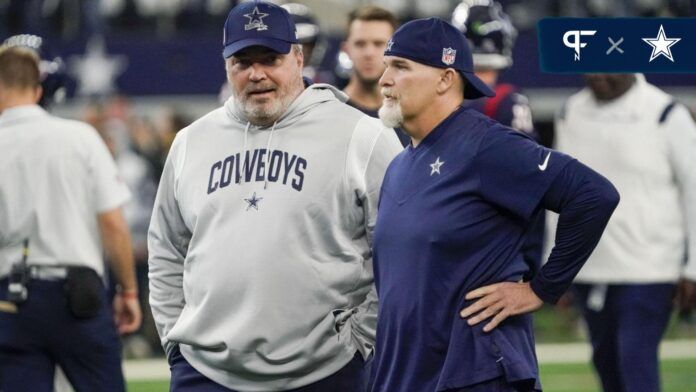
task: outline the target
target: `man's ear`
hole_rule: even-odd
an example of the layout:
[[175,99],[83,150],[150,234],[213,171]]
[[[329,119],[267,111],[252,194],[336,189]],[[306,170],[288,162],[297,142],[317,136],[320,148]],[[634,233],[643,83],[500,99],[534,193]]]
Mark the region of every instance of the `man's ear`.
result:
[[43,89],[40,85],[35,89],[34,96],[34,102],[38,103],[42,97],[43,93]]
[[[297,55],[297,56],[300,68],[301,70],[304,66],[304,51],[302,50],[299,51],[294,53]],[[290,49],[294,52],[295,50],[294,48]]]
[[439,80],[437,86],[436,90],[438,94],[443,94],[452,89],[456,87],[457,81],[458,80],[457,76],[457,72],[452,68],[448,68],[441,71]]

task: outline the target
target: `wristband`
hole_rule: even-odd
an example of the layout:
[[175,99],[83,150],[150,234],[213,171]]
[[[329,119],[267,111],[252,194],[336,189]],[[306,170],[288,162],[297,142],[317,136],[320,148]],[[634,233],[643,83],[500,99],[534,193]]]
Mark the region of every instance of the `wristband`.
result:
[[122,297],[127,299],[130,298],[137,299],[138,297],[138,293],[137,289],[125,290],[124,291],[120,285],[119,285],[117,286],[116,287],[116,294]]
[[126,291],[128,292],[124,292],[116,293],[120,296],[125,299],[137,299],[138,297],[138,292],[136,291]]

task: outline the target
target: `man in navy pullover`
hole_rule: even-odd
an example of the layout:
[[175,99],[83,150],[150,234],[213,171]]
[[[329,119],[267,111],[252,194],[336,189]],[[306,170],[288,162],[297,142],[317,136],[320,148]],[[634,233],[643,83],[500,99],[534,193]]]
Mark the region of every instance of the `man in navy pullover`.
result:
[[[570,157],[538,145],[527,136],[462,106],[463,100],[495,95],[473,72],[471,53],[462,34],[453,26],[436,18],[411,21],[397,30],[385,49],[386,70],[380,81],[385,100],[379,114],[385,125],[402,127],[411,137],[411,144],[392,161],[383,181],[374,240],[375,280],[380,301],[372,387],[374,392],[485,391],[541,391],[530,313],[546,302],[553,303],[563,294],[595,246],[620,197],[605,178]],[[521,281],[528,268],[521,251],[532,217],[542,209],[560,212],[555,247],[544,267],[528,282]]]

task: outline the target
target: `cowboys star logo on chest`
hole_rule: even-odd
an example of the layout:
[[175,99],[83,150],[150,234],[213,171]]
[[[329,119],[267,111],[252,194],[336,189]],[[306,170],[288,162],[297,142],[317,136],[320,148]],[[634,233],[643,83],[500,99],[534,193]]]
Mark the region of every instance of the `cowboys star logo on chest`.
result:
[[252,193],[254,194],[249,198],[244,198],[244,200],[247,204],[246,211],[248,211],[252,208],[257,211],[259,210],[259,202],[264,198],[262,197],[257,197],[256,191]]
[[244,15],[245,17],[249,19],[247,25],[246,23],[244,27],[245,31],[256,29],[257,31],[261,31],[268,30],[268,26],[263,22],[263,18],[268,17],[268,14],[259,11],[258,7],[255,7],[252,12]]
[[429,165],[431,170],[430,175],[431,176],[435,174],[441,175],[440,174],[442,173],[440,171],[445,162],[440,160],[440,159],[439,155],[436,160],[432,163]]

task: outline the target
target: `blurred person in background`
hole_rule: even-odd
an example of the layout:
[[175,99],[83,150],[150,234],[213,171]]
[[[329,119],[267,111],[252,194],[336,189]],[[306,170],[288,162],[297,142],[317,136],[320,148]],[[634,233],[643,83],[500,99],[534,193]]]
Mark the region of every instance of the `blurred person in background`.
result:
[[[466,101],[465,106],[475,109],[500,123],[523,133],[539,142],[539,138],[534,129],[528,98],[522,94],[516,86],[508,83],[497,83],[500,73],[513,65],[512,52],[517,32],[499,2],[492,0],[463,0],[453,11],[451,19],[454,26],[464,33],[472,50],[475,74],[495,92],[495,96]],[[545,213],[541,210],[533,219],[533,223],[527,235],[523,249],[524,257],[530,268],[524,279],[529,281],[541,267],[545,220]]]
[[592,74],[586,76],[587,87],[569,98],[556,120],[555,137],[556,148],[577,158],[612,181],[621,194],[622,200],[611,219],[595,251],[577,276],[574,288],[577,303],[587,324],[593,348],[592,360],[605,391],[658,391],[660,387],[658,348],[675,305],[683,312],[693,309],[696,304],[696,167],[696,127],[686,108],[671,96],[647,82],[642,74]]
[[297,3],[285,3],[280,6],[287,10],[293,19],[297,30],[297,38],[302,46],[303,55],[305,60],[303,68],[303,76],[315,82],[330,83],[333,78],[326,79],[325,73],[320,70],[320,66],[325,53],[327,44],[323,38],[320,26],[315,15],[309,7],[303,4]]
[[[373,117],[378,117],[377,111],[382,106],[382,96],[378,82],[385,69],[383,54],[389,39],[398,26],[397,20],[392,13],[382,8],[374,6],[366,6],[354,10],[349,14],[346,38],[342,45],[342,50],[346,53],[352,64],[349,82],[343,90],[349,97],[348,104]],[[402,130],[394,129],[401,142],[405,146],[411,141]]]
[[377,117],[377,112],[383,102],[378,82],[385,69],[383,54],[389,39],[398,26],[398,22],[391,12],[375,6],[366,6],[354,10],[349,14],[345,40],[342,45],[342,49],[348,56],[352,63],[352,70],[348,84],[343,90],[349,97],[348,104],[373,117]]
[[160,141],[162,152],[162,165],[164,162],[178,131],[188,126],[193,121],[187,116],[180,113],[180,110],[175,107],[166,107],[161,114],[156,120],[154,126],[157,135]]
[[162,173],[167,152],[163,143],[164,141],[158,133],[155,125],[150,118],[143,116],[130,116],[127,123],[131,143],[134,151],[148,161],[155,171],[155,177],[158,178]]
[[500,73],[513,65],[512,53],[517,33],[509,18],[504,12],[501,4],[493,0],[464,0],[455,9],[452,14],[452,24],[463,32],[469,43],[473,54],[475,74],[497,93],[494,98],[485,98],[469,101],[469,106],[505,125],[524,133],[538,141],[533,124],[531,111],[528,98],[521,93],[517,87],[511,84],[498,82]]
[[[128,229],[120,208],[131,195],[118,176],[114,162],[96,131],[87,124],[51,116],[37,103],[50,98],[43,90],[39,55],[43,40],[35,36],[25,36],[20,39],[9,39],[0,50],[0,164],[4,168],[0,182],[0,272],[0,391],[53,391],[55,366],[59,364],[76,391],[123,391],[125,387],[121,366],[121,347],[118,334],[132,333],[140,326],[141,318]],[[104,281],[105,267],[102,261],[103,249],[107,254],[119,288],[112,305],[108,303]]]
[[346,95],[328,84],[310,84],[302,77],[303,55],[292,18],[284,8],[267,2],[245,2],[232,9],[225,24],[223,58],[233,94],[222,107],[210,112],[176,135],[163,172],[149,231],[150,303],[171,368],[171,391],[288,390],[307,392],[361,392],[366,381],[365,362],[372,352],[377,311],[370,249],[381,182],[387,166],[401,148],[393,132],[374,119],[345,104]]

